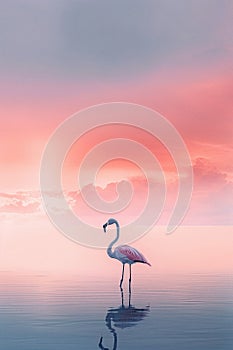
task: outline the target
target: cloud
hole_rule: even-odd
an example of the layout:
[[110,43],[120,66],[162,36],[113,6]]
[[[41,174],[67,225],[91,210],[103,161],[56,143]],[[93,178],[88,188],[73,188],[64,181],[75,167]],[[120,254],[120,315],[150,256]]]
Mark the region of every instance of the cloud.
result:
[[197,158],[194,167],[194,185],[193,198],[191,203],[190,210],[185,220],[186,224],[192,223],[198,225],[233,225],[233,182],[229,179],[227,174],[221,171],[207,159],[203,158]]
[[98,186],[96,187],[92,184],[87,185],[82,189],[82,193],[78,191],[67,192],[67,197],[68,201],[76,215],[88,223],[105,222],[106,218],[117,214],[118,219],[123,223],[128,223],[136,217],[139,216],[145,205],[147,200],[147,188],[145,179],[141,178],[130,178],[129,181],[131,185],[132,193],[128,186],[129,183],[124,180],[118,182],[110,183],[104,188]]
[[40,203],[39,194],[36,194],[32,192],[17,192],[15,193],[0,193],[0,213],[7,213],[28,214],[38,212],[40,207]]
[[[227,175],[219,170],[208,159],[202,158],[197,158],[194,167],[194,189],[190,207],[183,221],[183,225],[233,225],[233,205],[232,201],[233,195],[233,182],[229,180]],[[130,220],[135,220],[144,208],[146,199],[147,183],[142,177],[130,178],[134,191],[134,197],[125,210],[120,213],[116,213],[119,220],[124,223]],[[92,209],[87,207],[79,192],[69,192],[70,203],[74,211],[78,215],[87,219],[93,215],[93,221],[96,216],[101,217],[102,221],[110,214],[106,213],[102,214],[97,212],[94,213]],[[161,216],[158,222],[159,225],[166,225],[168,222],[175,204],[179,184],[176,181],[168,183],[167,194],[165,205]],[[108,201],[116,198],[116,187],[117,183],[111,183],[105,189],[97,188],[97,191],[103,199]],[[96,204],[91,195],[95,190],[94,185],[88,185],[85,190],[89,191],[89,198],[91,204]],[[155,204],[162,198],[154,198]],[[159,186],[159,184],[154,183],[154,187]]]
[[[70,207],[79,218],[89,223],[95,224],[106,220],[107,217],[116,215],[119,220],[124,224],[135,220],[144,211],[149,193],[146,179],[140,176],[129,178],[132,188],[132,193],[130,193],[125,180],[110,183],[104,188],[91,184],[84,186],[82,194],[80,191],[65,191],[65,197],[67,202]],[[229,179],[228,174],[223,172],[207,159],[202,157],[195,160],[193,168],[194,172],[194,188],[190,207],[183,221],[183,225],[233,225],[233,182]],[[0,212],[9,214],[13,213],[20,214],[39,213],[44,215],[44,210],[41,203],[40,194],[37,192],[28,192],[22,191],[14,193],[0,193]],[[177,180],[174,179],[167,182],[167,195],[165,205],[161,217],[157,223],[165,226],[168,222],[175,204],[178,188]],[[67,207],[62,207],[59,199],[60,193],[49,192],[45,194],[50,197],[50,210],[57,214],[65,214]],[[148,211],[148,215],[154,212],[162,199],[160,195],[161,184],[152,180],[152,187],[154,206],[153,210]],[[104,201],[104,210],[97,210],[101,199]],[[83,199],[85,195],[87,202]],[[117,210],[118,207],[124,210]]]
[[196,159],[193,167],[194,171],[195,182],[197,191],[202,191],[204,188],[206,192],[213,188],[217,188],[221,187],[226,184],[227,184],[227,174],[222,172],[213,164],[207,159],[202,157]]

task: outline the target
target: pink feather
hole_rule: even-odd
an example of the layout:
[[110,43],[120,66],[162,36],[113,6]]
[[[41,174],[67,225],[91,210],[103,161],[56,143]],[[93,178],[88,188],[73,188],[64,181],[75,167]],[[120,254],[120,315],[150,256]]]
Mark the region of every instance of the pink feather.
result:
[[115,248],[115,253],[117,254],[118,252],[126,258],[133,262],[139,262],[147,264],[150,266],[151,266],[150,264],[142,254],[136,249],[130,246],[126,245],[122,245]]

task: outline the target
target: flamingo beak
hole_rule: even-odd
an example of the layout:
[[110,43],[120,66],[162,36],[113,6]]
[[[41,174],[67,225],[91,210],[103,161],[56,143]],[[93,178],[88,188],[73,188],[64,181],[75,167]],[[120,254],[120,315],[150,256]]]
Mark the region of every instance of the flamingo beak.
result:
[[103,229],[106,234],[106,228],[108,225],[106,222],[103,226]]

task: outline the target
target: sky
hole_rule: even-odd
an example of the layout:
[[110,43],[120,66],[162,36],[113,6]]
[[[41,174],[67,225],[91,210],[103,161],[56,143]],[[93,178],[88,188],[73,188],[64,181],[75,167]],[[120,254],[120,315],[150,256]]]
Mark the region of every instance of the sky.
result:
[[[121,0],[116,2],[87,0],[36,1],[22,0],[11,0],[0,4],[0,43],[1,47],[0,68],[0,112],[1,122],[0,137],[1,141],[0,160],[1,164],[0,195],[1,234],[3,255],[2,268],[7,269],[8,255],[15,254],[14,264],[9,263],[9,268],[17,268],[17,260],[22,256],[11,250],[5,242],[10,238],[18,240],[22,235],[22,246],[28,246],[27,252],[33,251],[32,242],[24,237],[22,222],[29,220],[37,235],[42,230],[47,219],[41,201],[39,189],[40,164],[44,148],[55,129],[70,116],[82,109],[96,104],[121,101],[144,105],[155,110],[165,117],[179,132],[187,147],[192,161],[194,177],[193,194],[189,209],[183,221],[183,225],[196,226],[218,226],[232,231],[233,166],[232,157],[233,136],[232,111],[233,72],[232,61],[232,23],[231,16],[233,4],[231,0],[181,0],[177,1],[167,0]],[[165,226],[176,198],[178,182],[175,165],[166,149],[147,132],[135,132],[135,128],[119,127],[115,129],[109,126],[104,129],[91,131],[72,147],[64,163],[63,180],[68,202],[77,215],[83,215],[85,221],[91,217],[95,224],[107,219],[105,214],[95,215],[83,204],[77,186],[77,173],[82,160],[86,153],[99,143],[117,137],[130,138],[148,147],[157,158],[164,171],[167,182],[167,199],[159,224]],[[139,214],[145,199],[146,183],[142,173],[134,164],[118,159],[106,165],[97,173],[96,183],[84,184],[87,191],[95,189],[108,202],[117,198],[116,185],[128,178],[134,188],[135,198],[122,220],[126,216],[131,218]],[[59,239],[48,237],[48,246],[59,245]],[[89,164],[88,171],[92,171],[93,165]]]

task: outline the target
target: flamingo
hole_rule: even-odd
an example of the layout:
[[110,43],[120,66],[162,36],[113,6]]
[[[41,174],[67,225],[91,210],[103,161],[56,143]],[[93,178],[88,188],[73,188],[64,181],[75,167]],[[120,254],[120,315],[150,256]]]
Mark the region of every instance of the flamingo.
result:
[[146,264],[150,266],[152,265],[146,260],[146,259],[139,251],[132,247],[127,245],[123,245],[117,246],[114,250],[114,252],[112,249],[113,245],[118,241],[120,234],[120,228],[119,224],[117,220],[113,218],[110,218],[103,226],[104,232],[106,232],[106,229],[108,225],[110,225],[115,224],[117,229],[117,233],[116,237],[109,245],[107,249],[107,253],[109,257],[116,259],[118,259],[122,264],[122,274],[120,282],[120,287],[122,290],[122,285],[124,277],[124,270],[125,264],[129,264],[129,272],[130,270],[129,279],[129,287],[131,291],[131,265],[137,262]]

